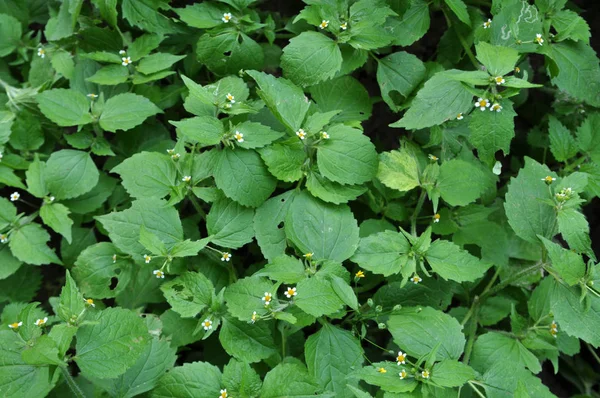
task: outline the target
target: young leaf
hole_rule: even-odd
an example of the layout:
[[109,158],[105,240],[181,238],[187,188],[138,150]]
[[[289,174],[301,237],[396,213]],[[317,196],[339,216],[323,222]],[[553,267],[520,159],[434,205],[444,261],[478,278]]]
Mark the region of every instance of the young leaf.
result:
[[387,276],[399,273],[404,265],[407,261],[407,257],[402,256],[410,251],[410,244],[403,235],[397,232],[389,231],[385,231],[379,233],[373,234],[361,239],[358,248],[350,260],[360,265],[360,267],[371,272]]
[[54,251],[47,246],[47,242],[50,241],[50,234],[37,223],[31,223],[21,227],[13,232],[9,241],[9,246],[14,256],[21,261],[29,264],[38,265],[54,263],[55,264],[63,264]]
[[149,117],[162,112],[159,108],[146,98],[132,93],[125,93],[114,96],[107,100],[99,120],[99,124],[105,131],[114,132],[121,130],[127,131],[139,125]]
[[89,112],[90,106],[90,101],[82,94],[74,90],[60,89],[53,89],[53,90],[42,92],[36,98],[41,112],[52,121],[61,126],[71,126],[88,124],[92,122],[92,118]]
[[52,153],[46,164],[44,175],[48,189],[57,200],[74,198],[82,195],[88,192],[94,188],[98,182],[99,178],[99,172],[90,155],[86,152],[66,149]]
[[320,391],[319,383],[313,377],[309,375],[305,366],[300,361],[290,358],[288,358],[269,371],[264,378],[263,385],[259,396],[262,398],[278,398],[286,395],[291,390],[295,395],[302,396],[313,396]]
[[283,181],[290,182],[299,180],[303,175],[302,167],[306,160],[306,155],[304,146],[300,140],[294,137],[281,142],[276,143],[260,150],[259,152],[269,171],[273,175],[278,179]]
[[579,253],[584,253],[593,258],[593,252],[591,248],[591,240],[589,234],[589,225],[584,215],[578,211],[572,208],[564,208],[559,210],[557,216],[558,226],[558,230],[569,245],[569,247]]
[[71,243],[72,237],[71,229],[72,229],[73,222],[69,216],[70,212],[68,208],[59,203],[51,203],[45,204],[40,208],[40,216],[45,224],[51,228],[56,232],[64,236],[67,242]]
[[143,58],[140,62],[136,68],[140,73],[147,75],[155,73],[161,71],[170,67],[177,62],[185,57],[185,55],[179,56],[167,53],[155,53],[150,55]]
[[136,198],[146,198],[153,197],[162,198],[171,192],[176,183],[177,175],[177,170],[175,165],[168,155],[154,152],[140,152],[126,159],[110,171],[119,174],[122,180],[122,184],[129,194]]
[[407,150],[403,148],[397,151],[385,152],[379,155],[380,162],[377,177],[387,187],[401,191],[408,191],[420,185],[419,176],[419,168],[417,159]]
[[222,327],[219,336],[219,340],[226,352],[236,358],[249,363],[258,362],[271,356],[276,352],[272,335],[266,322],[259,322],[250,325],[246,322],[241,321],[235,318],[225,317],[222,321]]
[[243,206],[225,197],[222,196],[214,202],[206,218],[207,224],[207,229],[211,242],[223,247],[234,248],[238,248],[250,242],[254,236],[253,222],[254,216],[254,210]]
[[175,311],[185,318],[195,316],[206,308],[210,306],[214,289],[212,283],[202,273],[196,272],[187,272],[166,283],[162,284],[160,288],[163,292],[167,301]]
[[545,238],[540,236],[540,239],[544,245],[547,251],[553,267],[564,281],[570,286],[578,284],[584,276],[586,271],[586,267],[581,256],[571,251],[565,249],[561,246]]
[[477,59],[484,65],[491,76],[494,77],[503,76],[513,71],[518,61],[519,57],[518,51],[512,48],[508,47],[493,45],[483,41],[476,44]]
[[190,139],[199,143],[203,146],[209,146],[218,144],[221,140],[223,138],[224,132],[223,124],[215,116],[201,116],[177,121],[179,122],[171,121],[169,122],[177,127],[181,133],[181,134]]
[[59,302],[57,315],[65,322],[69,323],[73,321],[73,318],[77,319],[85,308],[86,303],[75,282],[67,270],[65,284],[61,291],[59,298]]
[[445,279],[453,280],[458,282],[473,281],[482,277],[490,265],[484,264],[478,259],[451,242],[442,240],[436,240],[431,245],[427,251],[425,256],[433,271]]
[[315,317],[320,317],[324,315],[330,315],[340,310],[345,304],[337,294],[332,285],[331,281],[315,277],[308,279],[304,279],[297,284],[297,295],[294,299],[295,304],[303,311]]

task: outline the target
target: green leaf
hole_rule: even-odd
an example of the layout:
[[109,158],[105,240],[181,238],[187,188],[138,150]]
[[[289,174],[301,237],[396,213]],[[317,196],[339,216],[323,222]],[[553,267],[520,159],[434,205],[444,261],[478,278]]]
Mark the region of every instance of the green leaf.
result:
[[283,54],[281,60],[281,66],[284,72],[284,76],[300,86],[310,86],[331,78],[340,70],[342,62],[342,56],[340,50],[335,41],[320,33],[308,31],[301,33],[297,36],[291,39],[289,43],[283,50]]
[[65,322],[70,323],[74,317],[76,320],[85,308],[86,303],[75,282],[67,269],[65,284],[61,291],[59,302],[57,315]]
[[539,373],[542,369],[539,361],[534,354],[524,347],[522,343],[518,340],[496,332],[489,332],[478,337],[473,347],[473,353],[470,362],[474,369],[482,373],[491,367],[498,363],[505,362],[510,363],[518,367],[528,367],[533,373]]
[[442,240],[437,240],[432,243],[425,256],[433,271],[445,279],[453,280],[458,282],[473,281],[483,276],[486,271],[489,267],[489,265],[484,264],[478,259],[451,242]]
[[403,51],[391,54],[379,60],[377,70],[377,79],[381,92],[382,97],[386,104],[395,112],[399,112],[400,106],[418,86],[426,76],[426,70],[423,62],[413,55]]
[[401,191],[408,191],[420,185],[419,176],[419,169],[418,160],[414,157],[412,153],[404,148],[396,151],[384,152],[379,155],[380,162],[377,177],[387,187]]
[[349,332],[332,325],[325,323],[321,329],[316,333],[311,335],[306,341],[304,351],[309,374],[316,379],[324,390],[335,392],[337,397],[352,397],[346,387],[347,382],[346,378],[352,371],[363,364],[363,350],[358,340]]
[[260,88],[258,94],[275,117],[291,131],[296,132],[301,127],[310,104],[302,90],[288,80],[263,73],[255,71],[247,71],[246,73],[254,79]]
[[197,44],[197,51],[198,60],[208,68],[212,72],[218,75],[236,74],[243,68],[260,70],[263,66],[264,60],[264,55],[262,47],[251,38],[242,32],[226,29],[214,34],[207,33],[201,36]]
[[196,4],[189,5],[184,8],[174,9],[174,10],[179,16],[180,20],[184,22],[188,25],[195,28],[204,29],[211,28],[222,24],[223,23],[222,19],[224,11],[220,4],[204,3],[194,3]]
[[431,380],[441,387],[459,387],[466,383],[467,381],[475,379],[476,375],[474,370],[464,363],[453,360],[446,359],[434,365],[431,371]]
[[159,379],[158,386],[152,391],[151,398],[213,398],[218,397],[222,388],[221,383],[221,373],[218,367],[205,362],[192,362],[174,368]]
[[462,332],[462,327],[456,319],[447,314],[429,307],[419,308],[409,308],[405,307],[398,313],[390,316],[387,322],[388,328],[393,337],[395,343],[412,357],[418,358],[429,353],[439,344],[437,352],[437,359],[458,359],[463,352],[466,340]]
[[532,375],[529,371],[522,367],[515,366],[512,362],[503,360],[494,363],[486,372],[483,376],[484,387],[488,398],[498,398],[505,397],[508,391],[515,391],[519,382],[525,385],[527,391],[531,397],[542,398],[551,398],[555,397],[542,382],[539,378]]
[[247,121],[237,125],[230,131],[243,134],[243,142],[238,142],[237,145],[243,148],[249,149],[260,148],[269,144],[285,135],[284,133],[275,131],[270,128],[259,123],[256,123]]
[[579,288],[575,287],[569,287],[552,280],[549,292],[549,298],[552,313],[561,330],[569,335],[583,340],[596,347],[600,346],[600,299],[594,295],[588,294],[586,298],[589,302],[587,304],[580,299],[581,294]]
[[220,189],[230,198],[245,206],[256,207],[260,206],[273,192],[276,186],[276,181],[268,172],[263,162],[258,154],[254,150],[234,149],[225,149],[220,152],[214,175],[216,185]]
[[105,104],[101,115],[99,119],[99,123],[103,130],[113,132],[120,130],[127,131],[139,125],[149,117],[162,112],[159,108],[146,98],[132,93],[125,93],[114,96],[108,99]]
[[3,197],[0,197],[0,230],[3,230],[15,221],[17,217],[17,208],[7,199]]
[[21,23],[17,19],[10,15],[4,14],[0,14],[0,37],[2,37],[2,43],[0,43],[0,57],[4,57],[12,53],[18,46],[21,39],[22,33],[22,28]]
[[330,180],[344,184],[360,184],[371,180],[375,175],[378,166],[376,149],[368,137],[362,134],[360,130],[341,125],[337,125],[328,130],[330,138],[320,143],[317,147],[317,162],[319,170],[323,176]]
[[111,27],[116,28],[118,15],[117,8],[117,0],[92,0],[92,2],[99,10],[102,17]]
[[0,280],[5,279],[9,277],[17,272],[23,263],[17,259],[12,255],[9,245],[0,245],[0,263],[3,264],[2,268],[0,270]]
[[77,343],[75,360],[83,374],[98,378],[114,378],[126,372],[128,368],[135,364],[148,345],[150,337],[144,321],[134,312],[120,308],[107,308],[100,313],[95,324],[81,326],[76,335]]
[[31,398],[46,396],[55,385],[51,382],[51,377],[49,367],[45,366],[36,366],[28,365],[22,358],[22,354],[23,347],[22,338],[11,330],[2,330],[0,333],[0,354],[3,360],[0,364],[0,394],[5,397],[24,398],[24,397]]
[[408,8],[399,19],[394,18],[388,19],[388,24],[393,30],[395,34],[395,38],[393,44],[401,46],[409,46],[422,37],[429,29],[430,25],[429,4],[424,0],[412,0],[409,5]]
[[198,241],[185,240],[177,243],[173,245],[171,249],[169,254],[173,257],[186,257],[195,256],[206,246],[209,241],[207,237]]
[[[73,270],[73,277],[77,280],[80,290],[87,296],[95,298],[105,298],[114,297],[123,290],[129,281],[130,274],[124,270],[133,265],[129,262],[131,261],[119,256],[113,261],[113,256],[117,254],[118,250],[112,243],[102,242],[88,247],[82,251],[76,261]],[[117,280],[117,285],[112,288],[113,280]]]
[[[392,362],[376,362],[369,366],[365,366],[356,373],[356,376],[369,384],[381,387],[382,390],[393,393],[403,393],[412,391],[419,385],[416,379],[411,377],[403,379],[399,379],[399,368],[397,364]],[[379,369],[384,369],[386,372],[380,372]],[[391,395],[386,393],[387,396]]]
[[130,398],[151,390],[157,385],[160,378],[169,370],[173,367],[176,359],[176,348],[171,346],[167,340],[155,338],[148,345],[135,364],[134,364],[123,374],[115,379],[105,380],[101,382],[104,389],[108,391],[112,396],[116,396],[124,398]]
[[65,362],[59,358],[59,351],[53,339],[46,335],[43,335],[36,339],[34,344],[31,346],[26,348],[22,353],[22,357],[24,362],[30,365],[51,365],[66,366]]
[[165,201],[153,198],[135,200],[129,209],[119,212],[114,212],[104,215],[96,217],[108,233],[111,240],[118,249],[126,253],[139,256],[135,259],[141,259],[146,250],[139,242],[139,235],[141,226],[144,225],[147,230],[156,235],[168,248],[178,242],[183,241],[183,230],[177,210],[173,207],[168,206]]
[[222,383],[226,388],[228,393],[233,396],[248,397],[258,397],[262,386],[262,382],[259,375],[256,372],[248,363],[242,362],[232,358],[227,365],[224,366],[223,373]]
[[563,162],[575,156],[578,151],[577,145],[574,138],[566,127],[557,119],[552,114],[549,118],[549,129],[550,149],[556,160]]
[[303,175],[302,167],[305,163],[306,157],[305,149],[303,144],[296,136],[279,143],[276,143],[260,150],[260,154],[270,173],[280,180],[290,182],[299,180]]
[[177,62],[185,57],[185,55],[180,56],[167,53],[155,53],[150,55],[143,58],[137,66],[136,68],[138,72],[148,75],[167,69]]
[[54,89],[49,91],[45,91],[37,95],[36,98],[41,112],[49,119],[60,126],[71,126],[87,124],[93,121],[89,112],[90,102],[84,95],[77,91],[64,89]]
[[179,122],[171,121],[169,122],[177,127],[181,133],[186,137],[201,144],[203,146],[208,146],[215,145],[221,142],[224,134],[223,124],[216,118],[212,116],[201,116],[177,121]]
[[386,277],[400,272],[403,266],[408,260],[405,254],[409,252],[411,248],[409,243],[405,237],[400,233],[392,231],[385,231],[370,235],[361,239],[358,248],[350,260],[356,263],[362,268],[377,274],[381,274]]
[[12,147],[18,150],[25,151],[31,150],[32,151],[39,149],[44,142],[44,136],[41,123],[40,118],[32,113],[27,111],[21,111],[18,115],[13,124],[11,130],[10,143]]
[[72,236],[71,230],[73,223],[69,216],[70,212],[68,208],[59,203],[51,203],[45,204],[40,208],[40,215],[44,223],[58,233],[65,237],[65,238],[71,244]]
[[9,241],[9,245],[13,255],[19,260],[29,264],[38,265],[54,263],[55,264],[63,264],[54,251],[46,245],[50,240],[50,234],[37,223],[31,223],[21,227],[12,233]]
[[540,236],[540,239],[544,245],[547,251],[553,267],[564,281],[570,286],[578,284],[584,276],[586,272],[586,267],[581,256],[581,255],[565,249],[561,246],[547,239]]
[[472,113],[469,123],[469,128],[471,132],[469,140],[477,150],[479,158],[490,165],[495,162],[495,153],[501,149],[505,156],[510,152],[510,144],[515,135],[514,128],[514,118],[516,114],[510,101],[499,102],[503,108],[500,112],[481,111],[477,109]]
[[161,34],[177,33],[179,30],[173,21],[157,11],[160,6],[160,3],[156,3],[149,0],[124,0],[122,4],[122,15],[130,24],[138,27],[145,31],[154,32]]
[[[323,82],[309,89],[312,98],[317,104],[318,109],[323,112],[341,111],[335,116],[330,121],[335,122],[359,121],[366,120],[370,117],[372,110],[372,104],[369,94],[363,85],[357,80],[350,76],[344,76]],[[319,131],[309,130],[311,132],[317,133]],[[344,92],[344,96],[339,94]],[[306,124],[304,128],[309,128]]]
[[359,229],[351,211],[346,205],[333,206],[322,202],[314,198],[306,192],[302,192],[294,200],[293,206],[288,212],[285,221],[285,230],[287,238],[293,242],[302,253],[314,252],[314,259],[329,259],[342,262],[352,256],[358,245],[358,235]]
[[478,199],[483,193],[486,188],[486,177],[480,169],[472,163],[458,159],[454,159],[444,162],[441,166],[437,185],[443,200],[452,206],[464,206]]
[[538,235],[549,238],[555,235],[556,227],[556,212],[552,207],[542,202],[543,199],[550,199],[547,186],[542,179],[548,176],[556,177],[555,173],[551,172],[545,165],[541,165],[531,158],[525,157],[525,167],[520,170],[517,178],[511,178],[506,196],[505,209],[509,224],[519,237],[531,243],[538,243]]
[[[28,192],[37,197],[42,198],[48,194],[48,190],[46,186],[45,175],[45,169],[46,165],[44,162],[40,162],[39,157],[36,156],[26,172],[26,181],[28,189]],[[2,225],[0,221],[0,228],[2,228]]]
[[462,22],[471,27],[471,23],[469,15],[466,4],[461,0],[444,0],[446,4],[458,18]]
[[557,216],[558,226],[558,230],[569,245],[569,247],[579,253],[593,255],[593,252],[591,248],[591,240],[589,234],[589,225],[584,215],[578,211],[572,208],[564,208],[559,210]]
[[267,260],[271,260],[283,254],[287,246],[286,237],[284,230],[280,225],[285,219],[295,196],[295,191],[291,190],[269,199],[257,208],[254,220],[254,228],[257,242],[261,249],[262,254]]
[[366,192],[367,187],[359,185],[344,185],[330,181],[325,178],[320,174],[314,172],[310,172],[307,177],[306,182],[306,188],[312,195],[326,202],[337,204],[345,203],[354,199]]
[[518,61],[519,57],[518,51],[513,48],[493,45],[482,41],[476,45],[477,58],[486,68],[489,73],[492,77],[503,76],[513,71]]
[[224,296],[229,313],[242,321],[247,322],[251,320],[254,310],[259,315],[265,315],[269,312],[265,308],[265,302],[263,299],[265,293],[271,293],[274,297],[276,296],[273,284],[265,278],[261,278],[256,276],[243,278],[228,286],[225,292]]
[[589,44],[590,32],[590,28],[584,19],[574,11],[568,10],[562,10],[552,14],[552,26],[556,29],[557,33],[555,40],[560,41],[567,38],[577,41],[581,40],[587,44]]
[[239,248],[247,243],[251,242],[254,235],[253,223],[254,215],[254,210],[243,206],[225,197],[221,197],[214,202],[206,218],[207,225],[207,229],[211,242],[223,247],[234,248]]
[[267,358],[276,353],[275,344],[268,323],[264,322],[258,322],[254,324],[249,324],[234,318],[224,317],[222,321],[222,326],[219,336],[219,340],[227,353],[242,361],[251,363],[260,361]]
[[150,232],[146,229],[143,224],[140,229],[140,237],[139,241],[143,246],[153,254],[158,255],[164,256],[167,254],[167,250],[165,244],[154,234]]
[[129,70],[126,66],[120,65],[111,65],[100,68],[95,74],[91,76],[86,79],[87,81],[101,85],[115,85],[119,84],[124,83],[128,80],[129,76]]
[[452,76],[462,72],[455,70],[447,70],[449,71],[439,72],[429,79],[418,93],[411,106],[402,119],[390,125],[392,127],[402,127],[406,129],[414,130],[441,124],[448,120],[454,120],[458,113],[464,113],[470,109],[473,96],[469,90],[459,81],[455,80]]
[[301,398],[315,395],[320,389],[318,382],[308,374],[306,367],[297,360],[288,359],[279,364],[268,372],[264,379],[262,388],[259,396],[262,398],[281,398],[288,396]]
[[177,312],[184,318],[195,316],[206,308],[210,306],[214,289],[213,284],[202,273],[196,272],[187,272],[174,279],[161,285],[160,289],[164,294],[167,301],[171,306],[173,310]]
[[53,152],[46,163],[45,172],[45,178],[48,189],[58,200],[74,198],[82,195],[90,191],[98,183],[99,173],[97,168],[89,154],[85,152],[67,149]]
[[344,305],[344,303],[337,294],[329,280],[324,280],[318,277],[314,277],[309,279],[304,279],[297,284],[297,295],[294,299],[295,304],[303,311],[315,317],[320,317],[324,315],[330,315],[340,310]]
[[588,45],[581,41],[576,42],[568,41],[558,43],[554,43],[550,48],[550,57],[554,64],[549,68],[552,83],[578,100],[583,101],[593,106],[600,106],[600,67],[598,64],[598,59],[593,49]]
[[176,183],[177,175],[177,170],[175,164],[168,155],[162,154],[155,152],[140,152],[126,159],[116,167],[110,171],[119,174],[122,180],[122,184],[129,194],[136,198],[146,198],[153,197],[162,198],[171,192]]

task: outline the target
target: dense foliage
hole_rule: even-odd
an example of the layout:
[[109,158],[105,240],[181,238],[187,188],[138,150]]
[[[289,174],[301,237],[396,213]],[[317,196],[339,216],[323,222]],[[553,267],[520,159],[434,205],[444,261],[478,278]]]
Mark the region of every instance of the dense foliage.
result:
[[583,207],[600,194],[600,62],[590,44],[590,29],[576,5],[564,0],[312,0],[279,2],[250,0],[179,1],[153,0],[0,0],[0,396],[5,397],[263,397],[549,397],[568,394],[599,396],[600,274]]

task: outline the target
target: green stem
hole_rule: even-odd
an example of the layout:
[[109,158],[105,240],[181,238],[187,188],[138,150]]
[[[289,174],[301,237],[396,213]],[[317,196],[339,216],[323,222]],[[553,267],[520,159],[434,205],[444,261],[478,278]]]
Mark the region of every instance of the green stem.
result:
[[536,271],[543,267],[544,262],[539,262],[522,270],[518,272],[503,280],[502,282],[486,291],[483,292],[480,297],[482,300],[488,296],[493,295],[500,291],[513,282],[528,274],[533,271]]
[[476,336],[478,320],[478,316],[480,307],[479,308],[480,300],[475,296],[474,304],[474,308],[470,326],[469,331],[469,337],[465,348],[465,352],[463,357],[462,362],[468,365],[473,348]]
[[83,392],[79,387],[72,376],[71,375],[67,367],[65,366],[60,366],[60,368],[66,381],[74,396],[78,398],[86,398],[85,394]]
[[411,218],[411,234],[415,236],[416,238],[416,229],[417,219],[422,207],[423,206],[426,194],[425,190],[422,190],[413,214]]
[[592,355],[599,364],[600,364],[600,358],[596,352],[595,352],[594,348],[591,347],[589,343],[585,343],[586,345],[586,346],[591,353]]
[[193,206],[197,212],[201,217],[204,221],[206,218],[206,214],[205,212],[201,207],[199,203],[193,194],[192,192],[188,197]]
[[[480,70],[480,66],[471,49],[467,42],[458,29],[454,26],[454,30],[466,54],[474,66],[476,70]],[[449,29],[453,26],[447,13],[446,9],[442,9],[443,12]]]
[[468,383],[471,388],[475,391],[478,396],[482,398],[486,398],[484,394],[479,391],[479,389],[475,387],[475,384],[470,381]]
[[281,335],[282,343],[281,341],[282,347],[282,358],[285,358],[286,356],[286,334],[285,327],[280,330],[281,331]]

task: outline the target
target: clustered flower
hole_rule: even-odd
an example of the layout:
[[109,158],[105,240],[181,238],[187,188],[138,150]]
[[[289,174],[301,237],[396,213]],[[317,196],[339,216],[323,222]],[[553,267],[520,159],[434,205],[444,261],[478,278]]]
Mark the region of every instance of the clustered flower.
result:
[[329,139],[330,137],[330,136],[327,132],[323,131],[321,133],[320,131],[321,138],[324,139]]
[[572,188],[568,187],[569,188],[565,188],[561,189],[561,191],[555,194],[556,198],[559,202],[564,202],[568,200],[572,197],[573,193],[573,192]]
[[555,338],[557,338],[558,328],[557,330],[558,325],[557,325],[556,321],[553,320],[550,326],[550,331],[551,335]]

